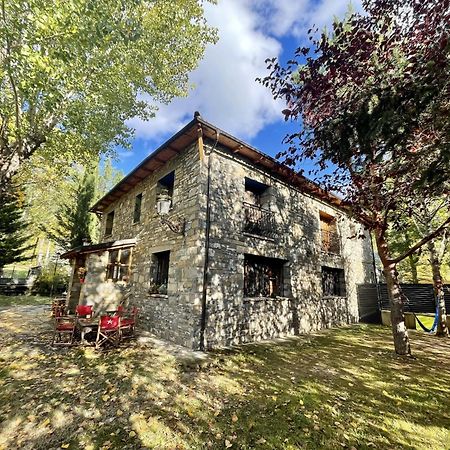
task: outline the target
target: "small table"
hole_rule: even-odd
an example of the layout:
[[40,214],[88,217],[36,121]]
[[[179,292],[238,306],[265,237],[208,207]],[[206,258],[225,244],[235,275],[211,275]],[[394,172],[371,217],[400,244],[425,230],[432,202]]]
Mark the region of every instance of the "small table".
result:
[[77,321],[77,325],[80,330],[81,334],[81,344],[85,345],[87,342],[85,338],[86,334],[90,333],[94,331],[97,331],[98,327],[98,319],[94,318],[78,318]]

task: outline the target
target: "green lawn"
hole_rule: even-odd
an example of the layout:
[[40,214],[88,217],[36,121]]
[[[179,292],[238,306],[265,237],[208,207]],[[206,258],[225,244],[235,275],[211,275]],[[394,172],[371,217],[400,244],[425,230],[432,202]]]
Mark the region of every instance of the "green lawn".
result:
[[63,448],[78,449],[286,449],[448,449],[450,445],[450,374],[449,341],[413,331],[411,337],[415,358],[402,359],[393,354],[390,329],[374,326],[358,326],[331,330],[274,343],[244,346],[235,350],[213,352],[205,365],[187,364],[153,343],[124,342],[119,349],[100,353],[90,348],[53,349],[49,347],[51,331],[47,310],[38,306],[2,309],[0,315],[0,448],[43,449]]
[[12,296],[0,295],[0,307],[18,306],[29,305],[36,305],[51,304],[51,297],[35,296],[28,295]]

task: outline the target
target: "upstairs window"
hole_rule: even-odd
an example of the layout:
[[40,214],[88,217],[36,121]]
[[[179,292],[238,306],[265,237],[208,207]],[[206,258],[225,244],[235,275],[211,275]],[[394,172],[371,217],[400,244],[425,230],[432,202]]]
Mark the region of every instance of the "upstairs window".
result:
[[161,252],[155,253],[152,256],[151,281],[150,292],[155,293],[166,294],[167,292],[168,279],[169,267],[170,255],[170,251],[165,251]]
[[279,259],[262,257],[251,255],[245,255],[244,260],[244,297],[270,297],[283,296],[284,292],[283,287],[283,268],[285,261]]
[[137,223],[140,222],[141,215],[142,197],[142,192],[135,197],[135,204],[133,218],[133,223]]
[[336,219],[332,216],[324,212],[320,212],[320,222],[321,244],[321,248],[324,252],[333,254],[340,255],[340,248],[339,235],[338,235]]
[[244,202],[251,205],[261,207],[269,207],[269,198],[268,194],[269,186],[249,178],[245,178],[245,193]]
[[109,252],[109,258],[107,268],[107,279],[115,282],[120,281],[128,282],[131,272],[132,248],[121,248],[123,249],[111,250]]
[[325,297],[329,296],[338,297],[342,297],[346,295],[345,290],[345,284],[344,269],[339,269],[326,267],[322,267],[322,280],[323,296]]
[[105,236],[109,236],[112,234],[114,221],[114,211],[112,211],[108,213],[106,219]]
[[175,177],[175,171],[172,171],[157,182],[156,196],[157,200],[162,199],[169,199],[172,204],[173,200],[174,183]]
[[244,232],[251,234],[268,238],[274,238],[275,226],[274,214],[268,209],[270,206],[269,186],[254,180],[245,177],[244,215]]

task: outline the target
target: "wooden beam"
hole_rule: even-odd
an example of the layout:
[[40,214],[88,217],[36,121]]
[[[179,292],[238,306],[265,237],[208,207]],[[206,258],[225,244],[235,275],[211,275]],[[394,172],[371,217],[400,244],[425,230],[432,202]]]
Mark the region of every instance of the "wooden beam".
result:
[[203,138],[203,130],[201,124],[198,124],[197,133],[198,142],[199,152],[199,157],[200,161],[203,161],[205,156]]

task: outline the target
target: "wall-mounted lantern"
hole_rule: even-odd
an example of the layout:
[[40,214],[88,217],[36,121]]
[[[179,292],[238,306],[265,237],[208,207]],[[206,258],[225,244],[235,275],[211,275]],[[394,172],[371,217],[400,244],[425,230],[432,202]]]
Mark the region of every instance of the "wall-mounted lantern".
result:
[[172,201],[171,200],[170,196],[163,194],[158,197],[156,205],[157,212],[160,217],[161,223],[167,226],[173,232],[177,234],[185,234],[185,219],[183,218],[170,219],[166,217],[169,214]]

